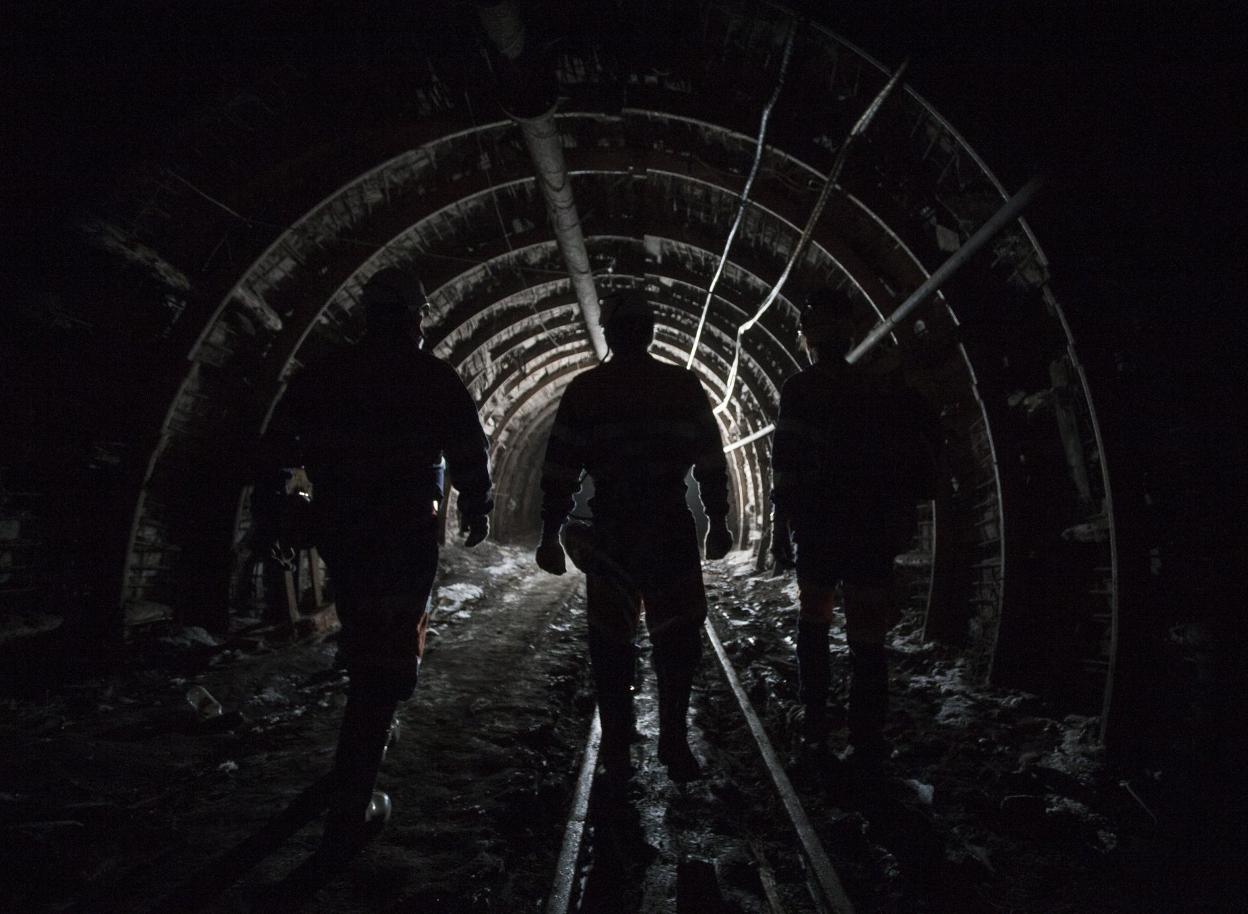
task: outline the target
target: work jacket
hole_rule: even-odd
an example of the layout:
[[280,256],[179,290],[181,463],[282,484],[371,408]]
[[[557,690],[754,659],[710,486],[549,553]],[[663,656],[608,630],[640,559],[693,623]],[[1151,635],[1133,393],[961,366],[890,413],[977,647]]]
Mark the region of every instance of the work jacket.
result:
[[493,506],[487,440],[480,423],[474,401],[453,368],[424,351],[411,339],[366,336],[363,342],[303,369],[291,382],[275,417],[272,437],[290,444],[293,460],[306,467],[313,486],[312,498],[323,538],[348,552],[389,547],[429,533],[437,506],[444,497],[443,458],[459,495],[458,508],[465,515],[487,514]]
[[661,525],[661,517],[687,516],[685,479],[691,467],[707,517],[720,519],[727,514],[727,468],[720,435],[705,390],[692,371],[660,361],[647,354],[614,358],[574,378],[562,397],[548,443],[542,477],[544,528],[557,529],[571,511],[584,472],[592,478],[595,493],[589,504],[596,520],[616,525],[638,523],[651,529]]
[[915,530],[915,507],[920,500],[933,497],[938,436],[932,417],[922,400],[894,380],[855,369],[838,359],[818,363],[789,378],[783,386],[772,451],[772,502],[778,514],[788,518],[798,544],[799,572],[818,563],[824,573],[849,580],[876,581],[887,577],[893,561]]

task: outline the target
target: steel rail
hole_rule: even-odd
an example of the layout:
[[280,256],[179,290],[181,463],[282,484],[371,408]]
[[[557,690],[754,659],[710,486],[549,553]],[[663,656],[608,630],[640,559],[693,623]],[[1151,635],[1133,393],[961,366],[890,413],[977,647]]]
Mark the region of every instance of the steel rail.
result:
[[798,836],[814,879],[833,914],[853,914],[854,909],[820,840],[814,830],[796,792],[784,771],[783,766],[741,684],[709,617],[704,626],[727,681],[736,698],[785,809]]
[[575,881],[577,865],[583,840],[593,779],[601,736],[600,714],[595,710],[580,770],[578,775],[572,807],[565,831],[556,869],[555,881],[545,909],[546,914],[567,914]]
[[[817,910],[834,914],[854,914],[854,908],[773,746],[738,677],[709,617],[705,628],[726,680],[732,691],[799,842],[806,862],[807,886]],[[573,798],[556,867],[553,887],[544,908],[545,914],[569,914],[573,900],[578,864],[583,846],[589,806],[601,737],[600,717],[595,710],[578,774]],[[766,899],[774,908],[776,902],[774,885],[769,892],[764,884]]]

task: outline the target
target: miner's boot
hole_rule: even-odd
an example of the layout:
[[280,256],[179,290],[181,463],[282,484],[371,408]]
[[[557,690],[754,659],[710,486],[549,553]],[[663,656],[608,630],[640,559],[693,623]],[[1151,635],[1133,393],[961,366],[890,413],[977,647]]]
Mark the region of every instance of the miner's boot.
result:
[[888,707],[888,674],[886,652],[883,644],[850,642],[851,676],[848,710],[849,749],[841,758],[864,772],[876,772],[888,756],[888,747],[883,733]]
[[829,638],[830,624],[821,620],[799,617],[797,643],[797,653],[799,680],[799,698],[803,706],[801,741],[803,751],[818,752],[824,748],[827,734],[827,705],[830,686],[830,659]]
[[690,749],[688,742],[688,713],[694,675],[697,669],[701,653],[700,630],[695,626],[680,626],[665,632],[654,640],[653,655],[657,683],[660,732],[657,753],[660,762],[665,765],[672,780],[681,783],[701,777],[701,765]]
[[324,831],[317,855],[329,863],[345,863],[381,830],[390,817],[392,806],[389,796],[375,789],[376,779],[393,734],[397,702],[367,676],[353,676],[340,732],[333,770],[330,777],[330,802]]
[[634,643],[611,640],[590,628],[589,649],[592,673],[595,685],[602,733],[599,752],[599,758],[609,777],[616,780],[626,780],[632,773],[630,746],[636,731],[633,707],[633,694],[636,659],[636,647]]

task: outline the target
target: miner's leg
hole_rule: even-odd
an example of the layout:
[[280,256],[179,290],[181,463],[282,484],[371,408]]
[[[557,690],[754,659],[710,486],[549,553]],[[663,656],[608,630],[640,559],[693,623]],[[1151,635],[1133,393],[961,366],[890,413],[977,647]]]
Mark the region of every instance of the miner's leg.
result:
[[701,773],[701,766],[688,745],[688,715],[693,679],[699,665],[701,654],[701,635],[699,626],[683,621],[658,633],[652,633],[653,657],[657,683],[660,732],[658,747],[658,758],[668,769],[669,775],[674,781],[681,782],[697,778]]
[[389,797],[375,791],[376,781],[394,726],[396,709],[400,700],[410,695],[414,677],[377,669],[351,670],[347,702],[339,735],[333,771],[330,776],[330,804],[319,854],[334,858],[347,858],[356,851],[383,826],[390,813]]
[[820,619],[799,616],[796,652],[798,661],[799,697],[803,707],[802,730],[803,748],[816,748],[823,745],[827,732],[827,705],[830,688],[830,657],[829,640],[830,624]]
[[796,651],[799,681],[799,699],[803,705],[802,734],[802,746],[804,750],[820,750],[824,748],[827,734],[827,707],[831,683],[829,634],[838,600],[837,587],[799,577],[799,614]]
[[673,780],[679,782],[695,779],[701,775],[701,765],[688,745],[688,715],[693,681],[701,659],[701,627],[706,617],[707,605],[701,569],[697,568],[674,578],[663,586],[648,589],[644,596],[647,622],[653,647],[653,660],[657,684],[660,728],[658,756]]
[[383,827],[391,812],[390,797],[375,789],[377,778],[391,738],[398,733],[395,715],[399,703],[411,697],[415,689],[429,621],[428,605],[433,576],[429,560],[416,567],[419,575],[398,591],[395,601],[404,611],[391,613],[386,625],[360,630],[339,649],[347,648],[349,688],[330,781],[331,799],[320,853],[331,858],[348,858]]
[[637,597],[617,582],[597,575],[587,575],[588,648],[602,731],[599,757],[610,778],[627,779],[632,773],[630,748],[635,732],[633,701],[637,650],[635,642],[636,624],[640,609]]
[[591,628],[589,635],[589,651],[602,731],[599,758],[610,774],[627,777],[631,770],[630,746],[635,728],[633,710],[633,677],[636,649],[633,643],[613,640]]
[[851,676],[848,707],[849,743],[857,759],[874,764],[882,762],[887,755],[887,747],[883,732],[889,704],[887,659],[883,643],[849,642],[851,658]]
[[889,707],[888,684],[888,669],[885,640],[888,631],[896,621],[896,614],[887,585],[857,585],[845,584],[846,624],[851,663],[851,677],[848,707],[849,747],[847,758],[868,768],[877,768],[888,757],[888,746],[883,732]]

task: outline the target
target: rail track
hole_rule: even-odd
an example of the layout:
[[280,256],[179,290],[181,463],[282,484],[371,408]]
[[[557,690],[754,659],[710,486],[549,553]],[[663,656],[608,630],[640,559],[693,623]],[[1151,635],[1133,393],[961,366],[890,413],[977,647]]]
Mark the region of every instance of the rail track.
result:
[[[711,762],[703,779],[681,787],[670,782],[653,754],[655,722],[653,685],[647,681],[637,696],[639,730],[648,739],[633,752],[639,771],[624,796],[595,775],[600,729],[596,713],[591,721],[545,914],[582,914],[740,911],[851,914],[856,910],[818,833],[736,671],[716,627],[725,623],[713,613],[704,626],[714,664],[703,659],[703,688],[695,691],[695,723],[690,734],[698,751]],[[750,738],[713,749],[696,721],[707,716],[707,703],[717,706],[709,716],[732,715]]]
[[[403,714],[403,737],[389,755],[380,786],[393,796],[396,813],[388,827],[344,869],[321,873],[308,887],[291,881],[320,842],[318,780],[328,768],[338,729],[344,681],[332,668],[333,642],[247,639],[208,658],[160,649],[163,666],[143,664],[90,683],[90,702],[72,707],[59,694],[14,703],[6,725],[15,742],[5,809],[31,820],[14,846],[9,910],[229,914],[293,907],[305,914],[539,914],[568,911],[583,914],[766,914],[853,910],[858,914],[997,914],[1006,910],[1072,910],[1116,914],[1154,909],[1151,857],[1126,857],[1155,840],[1157,825],[1121,787],[1081,779],[1077,722],[1055,722],[1039,698],[969,687],[954,652],[926,645],[912,616],[892,645],[894,755],[885,778],[856,783],[833,763],[790,765],[794,739],[793,591],[784,581],[758,578],[744,561],[705,569],[713,622],[694,694],[690,734],[707,776],[683,787],[672,784],[654,756],[657,719],[649,662],[636,700],[643,739],[633,750],[639,770],[628,793],[604,792],[594,776],[597,742],[586,652],[583,577],[539,575],[522,547],[449,552],[421,688]],[[186,680],[203,685],[244,722],[207,730],[185,716]],[[42,852],[35,826],[73,828],[82,862],[100,861],[89,880]],[[843,631],[832,630],[833,653],[845,655]]]

